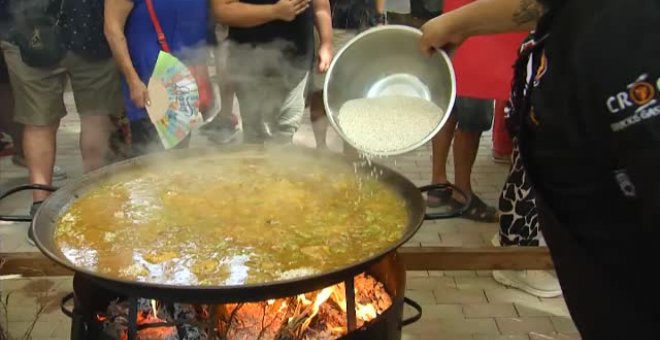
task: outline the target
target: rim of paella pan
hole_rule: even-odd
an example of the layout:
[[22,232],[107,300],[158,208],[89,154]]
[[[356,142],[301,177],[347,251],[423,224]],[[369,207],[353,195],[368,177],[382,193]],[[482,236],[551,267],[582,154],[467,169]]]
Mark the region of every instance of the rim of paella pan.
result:
[[[56,246],[53,239],[57,219],[73,201],[79,197],[77,192],[89,187],[101,179],[131,169],[136,166],[149,164],[149,160],[164,156],[194,157],[216,153],[223,154],[251,150],[242,145],[227,146],[167,151],[118,162],[86,174],[79,179],[70,182],[52,194],[39,208],[31,225],[37,247],[45,256],[76,273],[80,273],[100,281],[105,285],[158,295],[158,291],[169,291],[183,294],[201,294],[210,293],[223,294],[222,300],[227,303],[243,301],[247,302],[246,296],[254,302],[270,298],[290,296],[323,288],[343,281],[347,278],[363,272],[371,265],[397,249],[411,238],[420,227],[424,219],[424,205],[421,194],[413,183],[400,174],[389,168],[381,165],[363,165],[370,169],[375,167],[383,171],[383,178],[389,178],[385,185],[396,190],[397,186],[406,191],[414,190],[419,195],[415,197],[401,197],[405,200],[408,213],[408,223],[403,235],[398,240],[372,256],[339,268],[319,273],[288,279],[257,283],[233,285],[179,285],[130,280],[111,276],[73,264]],[[296,151],[315,156],[331,157],[347,162],[351,160],[343,156],[293,146]],[[411,207],[420,204],[422,209],[416,213]],[[43,235],[47,229],[51,229],[50,236]],[[45,241],[48,236],[51,240],[52,247]],[[421,202],[411,202],[411,200],[421,200]],[[400,196],[405,193],[397,191]],[[287,295],[289,291],[296,292]],[[51,228],[45,228],[48,224]]]

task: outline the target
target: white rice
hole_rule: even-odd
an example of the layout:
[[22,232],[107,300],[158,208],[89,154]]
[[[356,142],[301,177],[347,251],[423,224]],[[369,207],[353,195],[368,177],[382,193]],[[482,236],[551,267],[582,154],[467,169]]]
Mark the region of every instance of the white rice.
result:
[[443,118],[444,114],[443,110],[431,102],[420,98],[405,96],[385,96],[373,98],[366,98],[351,100],[343,104],[338,115],[338,124],[345,135],[361,152],[374,155],[397,152],[417,144],[430,134]]

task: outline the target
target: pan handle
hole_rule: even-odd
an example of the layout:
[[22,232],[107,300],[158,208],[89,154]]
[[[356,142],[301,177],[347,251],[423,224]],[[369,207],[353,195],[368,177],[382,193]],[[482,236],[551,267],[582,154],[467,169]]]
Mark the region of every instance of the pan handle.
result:
[[447,219],[452,218],[459,217],[466,213],[469,208],[472,199],[471,195],[468,195],[461,190],[455,186],[447,183],[448,184],[434,184],[420,187],[419,191],[423,193],[436,189],[445,189],[450,188],[454,191],[459,193],[464,198],[466,203],[459,209],[453,211],[442,213],[425,213],[424,218],[426,220],[430,220]]
[[[56,191],[58,188],[52,186],[39,184],[28,184],[24,185],[21,185],[10,189],[0,195],[0,201],[5,198],[15,193],[28,190],[40,190],[52,192]],[[0,215],[0,221],[17,222],[31,222],[32,218],[29,216],[20,216],[4,215]]]
[[422,315],[422,307],[415,301],[407,297],[404,297],[404,303],[408,305],[413,308],[416,312],[416,314],[410,317],[403,320],[402,321],[402,326],[406,326],[414,323],[421,319]]

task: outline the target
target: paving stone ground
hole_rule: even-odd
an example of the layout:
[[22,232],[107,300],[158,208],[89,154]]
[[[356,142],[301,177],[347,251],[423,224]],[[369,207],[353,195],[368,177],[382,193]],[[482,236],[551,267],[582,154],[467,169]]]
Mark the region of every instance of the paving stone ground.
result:
[[[404,340],[448,339],[455,340],[530,340],[579,339],[562,299],[539,299],[518,291],[502,287],[493,280],[489,271],[418,271],[408,273],[408,288],[406,294],[423,305],[424,313],[420,321],[404,329]],[[70,278],[49,277],[0,281],[0,292],[5,296],[10,293],[7,319],[8,325],[3,320],[4,311],[0,308],[0,320],[15,340],[20,338],[24,331],[32,324],[39,302],[45,303],[45,310],[36,322],[32,335],[32,340],[55,339],[68,339],[70,322],[59,310],[59,298],[71,290]],[[417,234],[407,243],[406,247],[441,246],[461,246],[466,247],[490,245],[490,240],[496,232],[496,224],[477,223],[461,219],[451,219],[442,221],[426,222]],[[490,157],[491,140],[490,132],[483,136],[473,175],[474,191],[488,203],[495,204],[509,166],[492,163]],[[78,148],[79,122],[69,93],[67,103],[72,113],[64,119],[59,133],[57,163],[66,169],[72,179],[81,175],[81,164]],[[430,146],[427,145],[408,154],[379,161],[409,177],[417,185],[429,184],[431,168]],[[27,225],[19,223],[0,223],[0,252],[30,252],[39,250],[28,245],[25,238]],[[25,169],[14,166],[8,157],[0,159],[0,191],[26,181],[27,173]],[[26,213],[30,203],[29,193],[22,193],[0,203],[0,212],[16,214]],[[296,144],[313,147],[314,142],[307,116],[295,140]],[[339,151],[342,145],[332,130],[329,134],[329,148]],[[206,146],[208,142],[197,133],[192,140],[192,147]]]
[[[405,295],[421,303],[424,315],[421,320],[404,328],[403,340],[482,340],[497,340],[501,339],[524,340],[580,339],[562,299],[539,299],[517,291],[501,287],[485,272],[442,272],[412,271],[407,273],[408,287]],[[0,281],[0,291],[4,299],[9,295],[6,318],[3,308],[0,312],[0,323],[14,340],[23,339],[26,330],[34,324],[31,335],[33,340],[55,339],[60,340],[68,339],[70,332],[70,320],[60,312],[59,305],[60,299],[71,290],[71,277],[45,277]],[[412,316],[413,310],[406,307],[404,316]]]

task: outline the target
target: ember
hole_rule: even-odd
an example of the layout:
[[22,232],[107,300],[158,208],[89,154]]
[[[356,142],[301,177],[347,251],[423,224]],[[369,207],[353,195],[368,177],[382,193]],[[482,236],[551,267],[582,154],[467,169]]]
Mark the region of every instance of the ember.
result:
[[[177,303],[161,304],[154,300],[138,299],[138,340],[168,340],[172,339],[191,340],[205,340],[209,338],[250,340],[257,339],[290,340],[325,339],[336,339],[348,333],[347,308],[345,288],[343,283],[317,291],[286,298],[250,303],[229,304],[213,306],[182,304]],[[355,277],[355,294],[357,327],[361,327],[376,318],[392,305],[391,298],[382,284],[369,275],[362,274]],[[110,339],[127,339],[129,305],[127,301],[117,301],[110,304],[106,312],[97,314],[97,321],[103,324],[103,333]]]

